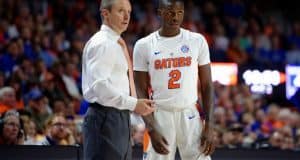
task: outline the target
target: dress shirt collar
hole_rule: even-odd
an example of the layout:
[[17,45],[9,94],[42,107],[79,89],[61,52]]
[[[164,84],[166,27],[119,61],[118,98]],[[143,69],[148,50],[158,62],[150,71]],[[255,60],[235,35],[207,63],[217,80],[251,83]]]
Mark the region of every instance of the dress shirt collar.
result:
[[120,37],[120,35],[107,25],[103,24],[102,25],[100,30],[103,31],[107,32],[110,37],[111,37],[113,41],[118,41]]

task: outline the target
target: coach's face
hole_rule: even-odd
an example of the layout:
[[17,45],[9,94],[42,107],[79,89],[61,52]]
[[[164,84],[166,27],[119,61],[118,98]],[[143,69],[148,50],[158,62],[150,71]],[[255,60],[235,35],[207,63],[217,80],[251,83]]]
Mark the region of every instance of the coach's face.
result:
[[163,7],[158,10],[158,12],[162,20],[162,25],[165,29],[178,30],[180,27],[182,23],[184,16],[184,5],[183,3],[178,1],[173,1],[175,2],[170,2],[165,4]]
[[115,31],[120,34],[126,30],[128,26],[130,19],[131,9],[131,5],[129,1],[130,0],[117,0],[112,6],[111,10],[107,10],[107,9],[104,10],[103,15],[107,22],[108,27],[109,26]]

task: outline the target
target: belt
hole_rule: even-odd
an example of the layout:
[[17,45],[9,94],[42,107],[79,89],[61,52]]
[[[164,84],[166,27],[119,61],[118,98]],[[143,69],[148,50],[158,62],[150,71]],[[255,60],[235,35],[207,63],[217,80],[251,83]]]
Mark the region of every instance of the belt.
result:
[[121,110],[114,107],[106,106],[96,103],[89,103],[89,107],[94,109],[97,110],[101,111],[105,111],[108,112],[106,111],[113,112],[127,112],[130,110]]

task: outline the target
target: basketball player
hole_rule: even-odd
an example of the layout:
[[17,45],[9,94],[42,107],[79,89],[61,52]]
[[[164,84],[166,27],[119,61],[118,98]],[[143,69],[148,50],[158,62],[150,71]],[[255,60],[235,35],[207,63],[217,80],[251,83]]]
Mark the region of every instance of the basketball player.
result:
[[[208,46],[205,39],[202,35],[188,31],[180,27],[184,16],[184,3],[180,0],[159,0],[159,6],[158,13],[161,18],[161,28],[144,38],[137,41],[134,48],[134,59],[135,81],[139,98],[148,98],[148,90],[151,85],[152,93],[152,97],[156,106],[156,110],[153,114],[143,117],[145,121],[152,144],[148,147],[144,158],[151,160],[174,160],[176,149],[178,149],[182,160],[209,160],[210,156],[213,152],[215,147],[213,139],[212,123],[213,101],[213,89],[211,75],[209,52]],[[200,78],[201,95],[203,100],[203,106],[205,113],[204,124],[201,120],[196,105],[198,97],[197,93],[198,89],[197,82]]]

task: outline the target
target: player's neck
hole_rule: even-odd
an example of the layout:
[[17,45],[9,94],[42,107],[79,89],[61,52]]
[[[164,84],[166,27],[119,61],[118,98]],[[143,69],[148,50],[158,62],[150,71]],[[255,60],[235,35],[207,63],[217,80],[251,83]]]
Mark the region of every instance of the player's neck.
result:
[[159,35],[165,37],[173,37],[178,35],[179,33],[180,35],[180,28],[179,28],[175,30],[161,28],[159,30]]

